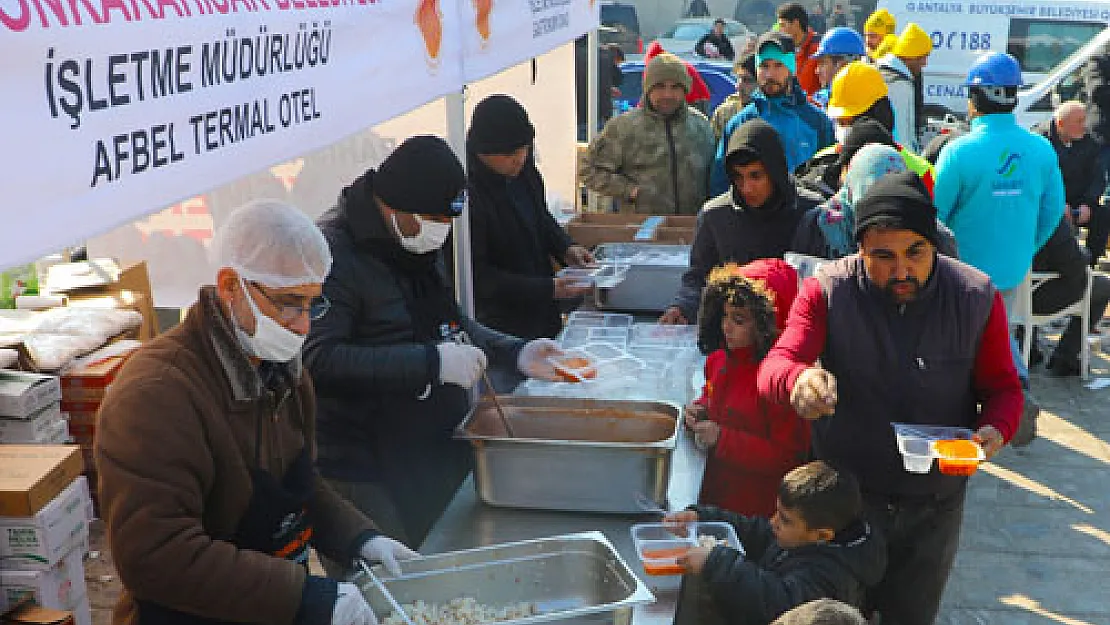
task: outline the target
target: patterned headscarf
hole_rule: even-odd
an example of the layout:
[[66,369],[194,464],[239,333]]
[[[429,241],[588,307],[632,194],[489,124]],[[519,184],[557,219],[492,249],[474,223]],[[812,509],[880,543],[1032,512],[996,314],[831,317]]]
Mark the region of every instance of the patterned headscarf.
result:
[[843,184],[837,194],[828,200],[818,220],[818,224],[823,233],[831,258],[840,258],[856,252],[857,248],[854,236],[855,217],[853,206],[874,182],[888,174],[908,171],[905,162],[899,151],[888,146],[879,144],[868,144],[862,148],[853,156]]

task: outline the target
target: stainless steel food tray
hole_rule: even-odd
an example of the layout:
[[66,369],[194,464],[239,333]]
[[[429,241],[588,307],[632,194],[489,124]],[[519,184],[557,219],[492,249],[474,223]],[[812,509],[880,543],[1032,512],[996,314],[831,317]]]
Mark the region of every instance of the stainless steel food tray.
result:
[[517,437],[508,437],[490,400],[482,400],[459,426],[455,436],[472,442],[476,454],[475,482],[480,498],[489,505],[524,508],[613,513],[643,512],[638,496],[664,507],[682,410],[677,404],[667,402],[514,396],[498,396]]
[[[598,625],[630,625],[634,606],[655,601],[655,597],[641,580],[634,575],[606,537],[600,531],[574,534],[509,543],[435,555],[402,562],[402,576],[390,579],[379,566],[376,572],[389,592],[403,605],[419,600],[441,604],[456,598],[471,597],[482,604],[499,607],[520,602],[532,602],[539,612],[534,616],[499,622],[514,625],[551,622]],[[381,623],[392,611],[390,603],[365,576],[354,578]]]

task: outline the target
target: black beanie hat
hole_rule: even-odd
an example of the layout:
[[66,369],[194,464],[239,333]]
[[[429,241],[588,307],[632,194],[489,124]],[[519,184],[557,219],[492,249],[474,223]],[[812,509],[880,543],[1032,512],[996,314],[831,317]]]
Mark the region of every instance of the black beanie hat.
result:
[[853,156],[865,145],[874,143],[885,145],[897,149],[896,143],[891,134],[882,124],[873,119],[861,118],[852,123],[848,134],[841,147],[838,162],[842,169],[847,169]]
[[454,202],[463,190],[466,182],[463,166],[446,142],[438,137],[427,135],[421,135],[408,138],[388,156],[378,169],[373,181],[374,192],[388,207],[402,212],[415,214],[456,216],[461,213],[461,205],[455,207]]
[[535,130],[524,107],[509,95],[490,95],[478,103],[473,112],[467,136],[468,148],[475,154],[508,154],[521,147],[531,144],[535,136]]
[[858,242],[868,227],[879,225],[916,232],[936,246],[939,239],[938,229],[936,224],[937,212],[927,189],[921,179],[912,172],[890,173],[878,179],[853,206],[856,215],[855,236]]

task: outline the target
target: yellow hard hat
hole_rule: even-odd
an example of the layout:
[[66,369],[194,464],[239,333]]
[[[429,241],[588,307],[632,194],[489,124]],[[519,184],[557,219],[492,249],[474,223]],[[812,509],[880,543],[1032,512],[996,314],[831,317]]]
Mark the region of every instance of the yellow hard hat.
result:
[[895,33],[896,27],[896,18],[886,9],[879,9],[872,13],[867,19],[864,24],[864,32],[876,33],[886,35]]
[[887,96],[888,88],[879,70],[870,64],[855,60],[842,68],[833,79],[830,86],[830,94],[826,112],[829,117],[835,119],[856,117],[869,109],[881,98]]
[[891,52],[895,55],[900,57],[913,58],[926,56],[930,54],[933,48],[933,43],[931,38],[921,27],[914,23],[909,23],[899,36]]
[[895,44],[898,40],[898,36],[893,34],[889,34],[884,36],[880,44],[872,51],[870,55],[872,58],[877,60],[891,53]]

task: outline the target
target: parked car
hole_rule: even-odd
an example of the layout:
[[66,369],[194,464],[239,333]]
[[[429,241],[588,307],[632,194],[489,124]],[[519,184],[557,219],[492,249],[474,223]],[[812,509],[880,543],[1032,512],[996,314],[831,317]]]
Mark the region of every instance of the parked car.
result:
[[[736,91],[737,80],[731,71],[732,67],[731,63],[704,59],[687,59],[695,68],[709,87],[711,98],[706,113],[710,114],[723,100]],[[620,66],[623,77],[620,87],[621,95],[614,99],[614,115],[638,106],[642,95],[642,77],[644,66],[642,58],[624,61]]]
[[[678,20],[675,24],[658,39],[664,50],[679,55],[692,55],[696,44],[701,38],[712,30],[715,18],[686,18]],[[732,44],[736,54],[740,54],[749,38],[755,36],[745,25],[735,20],[725,19],[725,33]]]
[[643,54],[644,48],[636,6],[628,3],[614,2],[602,2],[600,6],[600,18],[599,41],[604,44],[617,44],[625,55],[636,54]]

